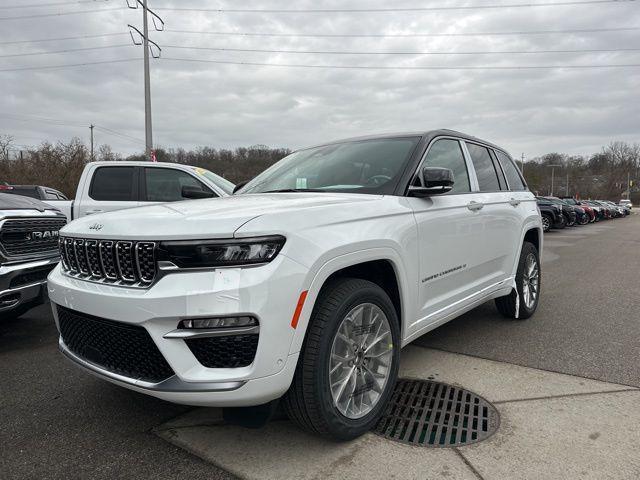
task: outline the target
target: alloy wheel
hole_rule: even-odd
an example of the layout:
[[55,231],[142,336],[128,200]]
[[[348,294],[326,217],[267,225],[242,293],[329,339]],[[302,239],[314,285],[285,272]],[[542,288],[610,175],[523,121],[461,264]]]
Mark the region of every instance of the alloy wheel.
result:
[[525,260],[522,283],[523,299],[525,306],[530,310],[535,304],[539,291],[539,270],[537,258],[533,253],[529,253]]
[[384,391],[390,375],[393,358],[393,340],[388,318],[380,307],[371,303],[363,303],[351,309],[341,322],[333,339],[329,364],[329,382],[334,405],[341,414],[350,419],[362,418],[374,409]]

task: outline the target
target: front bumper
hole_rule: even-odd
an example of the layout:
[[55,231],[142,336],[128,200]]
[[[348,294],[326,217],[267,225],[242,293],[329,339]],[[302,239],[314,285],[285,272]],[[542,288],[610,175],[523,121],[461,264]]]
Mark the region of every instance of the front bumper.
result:
[[50,270],[54,268],[59,261],[58,256],[44,259],[0,266],[0,313],[5,313],[16,309],[27,304],[37,304],[42,300],[43,286],[46,282],[46,277]]
[[[261,404],[279,397],[287,390],[293,377],[298,355],[289,352],[295,331],[290,323],[307,271],[305,267],[280,254],[270,263],[264,266],[238,269],[234,268],[173,273],[166,275],[149,289],[139,289],[88,282],[64,275],[58,266],[49,276],[48,290],[58,328],[60,327],[56,305],[97,317],[142,327],[146,330],[175,375],[157,383],[151,383],[123,376],[78,355],[69,348],[61,336],[60,348],[66,357],[93,374],[119,385],[177,403],[211,406],[244,406]],[[198,361],[183,339],[171,335],[182,319],[229,315],[252,315],[260,322],[259,338],[254,360],[250,365],[236,368],[207,368]]]

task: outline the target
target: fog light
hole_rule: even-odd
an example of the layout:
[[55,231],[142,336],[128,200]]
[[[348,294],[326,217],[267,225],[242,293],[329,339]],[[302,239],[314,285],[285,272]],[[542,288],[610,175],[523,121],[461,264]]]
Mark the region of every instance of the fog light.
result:
[[236,317],[225,317],[205,318],[182,320],[179,325],[179,328],[186,329],[200,329],[223,328],[234,328],[241,327],[258,326],[258,320],[249,316],[238,316]]

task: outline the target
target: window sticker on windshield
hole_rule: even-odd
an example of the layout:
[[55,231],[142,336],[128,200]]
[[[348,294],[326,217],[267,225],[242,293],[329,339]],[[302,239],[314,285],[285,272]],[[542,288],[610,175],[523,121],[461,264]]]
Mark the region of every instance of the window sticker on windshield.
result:
[[307,178],[303,177],[301,178],[296,178],[296,189],[306,189],[307,187]]

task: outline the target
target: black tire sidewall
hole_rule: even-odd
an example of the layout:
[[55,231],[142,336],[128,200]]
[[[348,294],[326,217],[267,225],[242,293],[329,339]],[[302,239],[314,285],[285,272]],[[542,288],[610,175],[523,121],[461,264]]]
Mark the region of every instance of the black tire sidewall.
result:
[[[376,285],[371,283],[369,287],[352,292],[345,298],[341,305],[331,313],[329,321],[320,341],[316,367],[313,380],[316,384],[314,389],[318,394],[318,401],[321,406],[320,413],[327,424],[332,435],[339,438],[348,439],[356,437],[369,430],[374,426],[390,398],[398,373],[400,357],[400,335],[399,324],[393,304],[384,291]],[[370,413],[359,419],[350,419],[342,415],[334,405],[330,389],[329,368],[330,354],[334,337],[342,320],[351,309],[361,303],[373,303],[383,310],[389,322],[394,344],[391,372],[384,391],[377,404]]]

